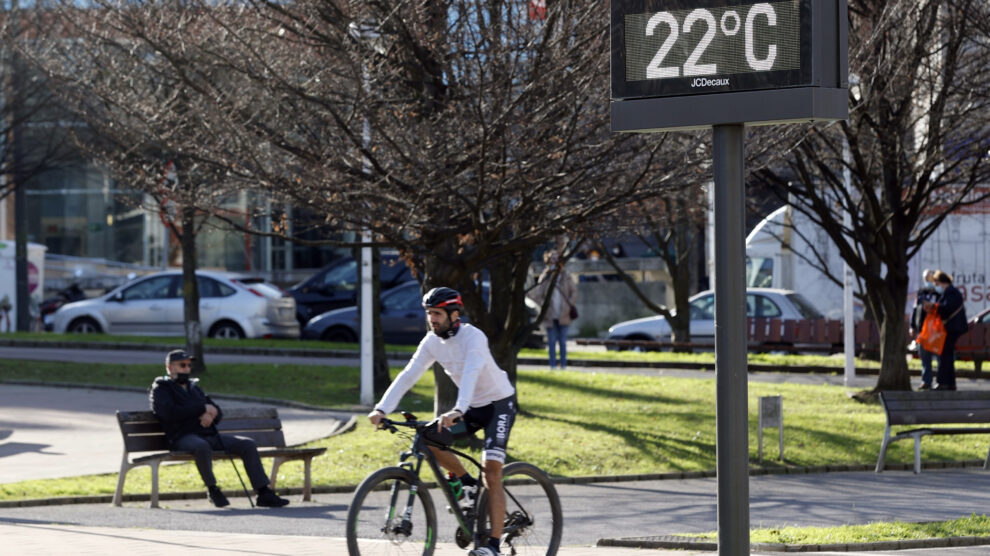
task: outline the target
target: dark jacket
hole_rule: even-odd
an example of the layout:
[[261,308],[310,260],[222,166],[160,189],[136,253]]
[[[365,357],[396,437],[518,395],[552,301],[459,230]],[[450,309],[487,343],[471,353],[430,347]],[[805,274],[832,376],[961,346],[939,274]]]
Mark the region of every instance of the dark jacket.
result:
[[939,296],[933,287],[922,287],[917,292],[916,300],[911,319],[911,327],[915,333],[919,333],[921,329],[927,313],[923,305],[925,301],[936,302]]
[[[206,436],[218,433],[215,427],[221,420],[223,413],[219,406],[198,386],[198,380],[194,379],[189,382],[187,390],[166,376],[157,378],[152,384],[149,396],[151,409],[162,424],[166,438],[170,446],[181,437],[191,433]],[[219,412],[210,427],[202,427],[199,422],[199,418],[205,411],[206,404],[214,405]]]
[[947,333],[958,336],[964,334],[968,329],[967,320],[962,296],[958,289],[950,285],[944,291],[937,300],[939,315],[943,322]]

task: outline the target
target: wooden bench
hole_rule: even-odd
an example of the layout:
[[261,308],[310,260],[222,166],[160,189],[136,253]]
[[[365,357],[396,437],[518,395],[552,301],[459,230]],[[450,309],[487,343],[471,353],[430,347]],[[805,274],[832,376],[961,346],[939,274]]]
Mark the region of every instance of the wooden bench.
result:
[[[990,434],[990,427],[983,426],[955,427],[930,427],[926,425],[990,425],[990,391],[882,391],[879,396],[888,419],[875,471],[880,474],[884,468],[887,448],[892,442],[907,438],[914,438],[914,473],[921,473],[920,443],[923,436],[930,435],[980,434]],[[891,436],[893,426],[910,426],[914,427]],[[984,464],[984,469],[990,469],[990,450]]]
[[[124,450],[116,489],[113,499],[113,505],[118,506],[122,505],[124,483],[128,472],[135,467],[146,465],[151,467],[151,507],[159,508],[158,477],[159,464],[166,461],[194,461],[193,453],[169,451],[161,424],[151,411],[118,411],[116,415],[124,443]],[[280,419],[276,408],[234,408],[224,411],[223,418],[217,427],[220,432],[252,438],[258,444],[259,456],[273,458],[270,480],[271,487],[275,488],[279,466],[286,461],[303,460],[305,468],[304,473],[303,501],[311,500],[311,463],[313,458],[324,453],[327,448],[287,448]],[[231,457],[226,452],[214,451],[213,460]],[[130,460],[130,454],[154,452]]]

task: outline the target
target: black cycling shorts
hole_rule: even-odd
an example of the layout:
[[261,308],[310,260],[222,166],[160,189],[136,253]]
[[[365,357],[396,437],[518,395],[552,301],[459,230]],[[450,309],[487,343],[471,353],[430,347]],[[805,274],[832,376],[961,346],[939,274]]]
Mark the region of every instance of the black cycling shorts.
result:
[[504,463],[506,458],[506,450],[511,429],[514,423],[516,412],[516,400],[514,395],[484,406],[475,408],[469,408],[463,417],[465,429],[458,427],[453,428],[455,438],[462,438],[473,434],[479,430],[485,429],[484,450],[482,456],[482,462],[489,460]]

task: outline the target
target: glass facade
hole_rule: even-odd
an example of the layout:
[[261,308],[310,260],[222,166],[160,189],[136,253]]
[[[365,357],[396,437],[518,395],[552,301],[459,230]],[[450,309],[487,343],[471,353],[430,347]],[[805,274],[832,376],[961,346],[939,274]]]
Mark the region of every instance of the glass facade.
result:
[[[33,178],[28,185],[29,241],[44,244],[50,254],[99,259],[154,267],[181,266],[180,246],[177,239],[167,230],[159,214],[146,208],[153,205],[149,197],[122,187],[97,166],[84,164],[45,172]],[[320,268],[339,256],[344,250],[329,246],[316,247],[293,244],[277,238],[265,238],[233,230],[220,219],[211,219],[197,234],[198,267],[234,271],[271,271]],[[226,199],[219,209],[223,217],[255,230],[270,230],[268,218],[254,216],[266,205],[252,193],[242,192]],[[285,221],[297,220],[300,224],[291,231],[310,241],[330,237],[332,232],[323,227],[305,225],[316,218],[292,214],[292,210],[281,207],[275,217]],[[167,237],[167,253],[163,258],[162,245]]]

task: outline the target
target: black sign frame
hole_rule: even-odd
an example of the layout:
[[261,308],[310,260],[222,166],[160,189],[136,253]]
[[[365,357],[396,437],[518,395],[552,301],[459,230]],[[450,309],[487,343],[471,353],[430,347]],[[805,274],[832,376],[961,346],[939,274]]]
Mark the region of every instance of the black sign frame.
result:
[[[768,71],[751,71],[743,73],[718,73],[708,76],[683,76],[660,79],[627,80],[626,16],[633,14],[646,14],[664,11],[687,10],[695,8],[730,8],[736,6],[751,6],[760,2],[747,0],[612,0],[611,5],[611,95],[613,99],[623,99],[719,93],[812,85],[812,47],[813,19],[812,0],[798,0],[798,19],[796,31],[799,36],[800,52],[797,56],[800,64],[799,68]],[[698,78],[714,80],[725,79],[730,83],[700,89],[691,85]]]
[[[848,0],[793,0],[800,8],[800,67],[796,70],[732,73],[729,86],[690,87],[690,82],[697,76],[626,81],[625,15],[702,8],[749,7],[762,3],[752,0],[612,0],[611,13],[611,95],[612,131],[651,132],[698,129],[725,124],[768,125],[774,124],[841,120],[848,117]],[[725,75],[717,73],[710,78],[719,78]]]

